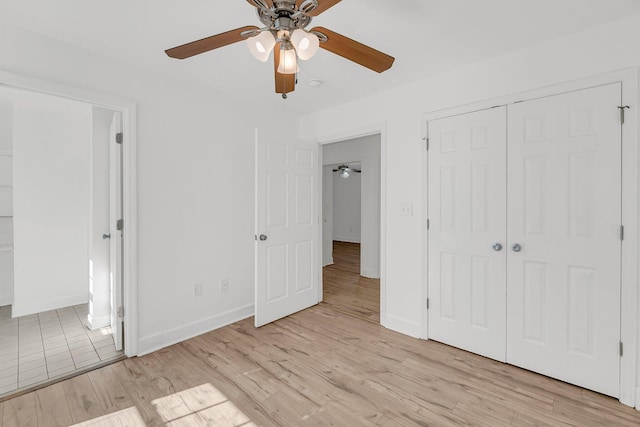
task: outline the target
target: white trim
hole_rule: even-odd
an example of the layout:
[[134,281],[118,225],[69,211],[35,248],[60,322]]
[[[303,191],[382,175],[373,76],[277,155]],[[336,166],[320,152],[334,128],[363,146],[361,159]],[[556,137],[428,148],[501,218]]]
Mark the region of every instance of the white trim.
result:
[[145,355],[165,347],[185,341],[189,339],[226,326],[250,317],[254,315],[254,304],[250,304],[245,306],[199,320],[165,331],[161,333],[141,338],[139,342],[139,356]]
[[[640,252],[638,247],[639,235],[638,208],[640,184],[638,170],[640,163],[638,124],[640,105],[638,101],[638,69],[634,68],[591,77],[542,88],[427,113],[421,115],[421,138],[427,138],[427,121],[514,103],[518,101],[530,100],[619,82],[622,83],[623,105],[631,105],[631,110],[627,112],[625,123],[622,129],[623,140],[622,221],[625,227],[625,238],[622,247],[621,324],[621,339],[624,344],[624,355],[621,359],[620,372],[620,402],[626,405],[640,407],[640,389],[636,382],[638,366],[638,334],[640,330],[638,315],[640,304],[637,286],[639,277],[638,267]],[[428,316],[423,309],[421,333],[422,338],[428,339]],[[423,266],[423,278],[422,295],[425,302],[427,297],[427,266]],[[427,153],[425,149],[423,156],[423,185],[426,190]],[[423,191],[423,205],[425,213],[425,225],[427,212],[426,191]],[[426,225],[423,231],[423,250],[426,250],[427,238]]]
[[111,322],[111,318],[110,314],[105,315],[98,317],[94,317],[90,312],[87,316],[88,327],[90,330],[94,330],[110,326]]
[[335,241],[347,243],[361,244],[361,240],[360,239],[346,238],[340,237],[336,237],[334,234],[333,241]]
[[[387,177],[387,123],[385,122],[365,127],[327,135],[321,136],[317,138],[317,142],[321,145],[350,140],[362,137],[379,134],[380,136],[380,325],[399,332],[404,332],[395,328],[395,322],[390,325],[387,321],[387,296],[386,292],[387,288],[386,278],[387,248],[386,242],[387,222],[387,187],[386,183]],[[323,195],[321,190],[318,196],[322,207],[323,199]]]
[[416,338],[420,338],[421,330],[421,325],[418,323],[407,319],[401,318],[391,315],[386,315],[386,323],[385,327],[400,333]]
[[0,70],[0,85],[23,89],[35,92],[43,93],[87,103],[97,106],[122,112],[124,125],[123,130],[125,141],[123,145],[123,190],[124,210],[123,214],[126,236],[123,253],[124,299],[124,309],[126,317],[124,332],[125,340],[125,353],[128,357],[137,355],[138,342],[137,293],[137,176],[136,162],[137,144],[136,121],[136,104],[132,101],[103,93],[95,92],[23,76]]
[[12,305],[13,301],[13,300],[12,296],[3,296],[5,297],[0,297],[0,307],[5,306]]

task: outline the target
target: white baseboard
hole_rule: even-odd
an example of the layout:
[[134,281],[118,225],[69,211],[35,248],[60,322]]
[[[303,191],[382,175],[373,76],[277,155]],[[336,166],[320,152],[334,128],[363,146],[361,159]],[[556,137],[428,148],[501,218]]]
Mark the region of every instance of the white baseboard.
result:
[[333,265],[334,264],[333,257],[332,257],[328,260],[329,261],[322,266],[325,267],[329,265]]
[[0,306],[5,306],[12,305],[13,301],[13,298],[10,296],[0,296]]
[[363,270],[365,269],[361,270],[360,275],[367,278],[378,279],[380,278],[380,276],[379,272],[371,270]]
[[91,330],[94,330],[110,326],[111,324],[111,318],[110,314],[98,317],[92,316],[90,312],[87,317],[88,325]]
[[640,387],[638,387],[636,388],[635,399],[636,403],[635,408],[640,411]]
[[397,332],[416,338],[420,338],[421,334],[421,328],[420,324],[404,319],[387,314],[383,322],[381,322],[382,326]]
[[333,241],[343,242],[350,243],[355,243],[360,244],[361,242],[361,240],[356,238],[348,237],[338,237],[334,236],[333,239]]
[[88,293],[81,293],[83,294],[71,295],[55,298],[48,298],[42,301],[30,301],[26,304],[19,305],[14,303],[12,309],[12,316],[16,317],[28,315],[76,305],[88,303],[89,299]]
[[144,355],[208,332],[228,325],[247,318],[253,316],[255,311],[254,304],[245,306],[212,316],[168,330],[161,333],[141,338],[138,343],[138,356]]

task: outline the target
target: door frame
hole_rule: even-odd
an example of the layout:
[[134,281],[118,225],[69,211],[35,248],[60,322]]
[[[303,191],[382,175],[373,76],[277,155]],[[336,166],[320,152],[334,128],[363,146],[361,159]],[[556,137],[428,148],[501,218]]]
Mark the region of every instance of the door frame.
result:
[[[319,206],[323,206],[324,169],[323,164],[323,146],[334,143],[345,142],[350,140],[367,136],[379,134],[380,138],[380,252],[379,256],[380,262],[379,268],[380,278],[380,324],[385,327],[396,330],[402,330],[402,327],[395,327],[394,325],[399,322],[404,323],[400,319],[397,323],[394,320],[387,317],[386,273],[387,267],[386,224],[387,212],[386,208],[387,202],[386,180],[387,176],[386,169],[387,155],[387,123],[384,122],[361,128],[348,130],[342,132],[320,137],[315,141],[320,145],[319,156],[321,176],[319,180],[322,186],[317,197]],[[323,301],[323,273],[321,267],[318,300]],[[320,231],[320,265],[323,266],[322,253],[322,245],[324,237],[321,226]],[[324,220],[322,208],[320,211],[320,222],[322,225]]]
[[[590,77],[546,87],[503,96],[468,104],[421,114],[421,136],[424,142],[428,139],[427,127],[429,121],[523,101],[552,96],[614,83],[622,83],[622,105],[628,105],[632,108],[626,111],[625,122],[622,128],[622,223],[625,229],[621,255],[621,340],[624,344],[624,355],[620,359],[620,402],[629,406],[635,406],[640,409],[640,386],[636,380],[638,369],[638,335],[640,331],[638,314],[640,310],[638,286],[640,277],[638,267],[640,251],[638,246],[639,242],[638,206],[640,185],[639,180],[639,172],[640,164],[638,144],[638,122],[640,106],[638,102],[639,78],[638,68],[633,68]],[[423,260],[427,255],[428,232],[426,225],[428,217],[428,196],[426,192],[428,185],[428,156],[425,148],[422,159],[423,211]],[[428,297],[428,266],[426,262],[422,266],[423,287],[421,286],[423,301]],[[422,339],[428,339],[428,318],[426,310],[422,310]]]
[[123,245],[123,307],[126,315],[124,323],[124,354],[130,357],[137,355],[138,346],[137,291],[137,177],[136,158],[137,151],[136,128],[136,103],[130,100],[106,94],[24,76],[8,72],[0,71],[0,84],[11,87],[55,96],[70,99],[121,112],[122,116],[125,139],[122,149],[122,155],[123,219],[126,226],[126,238]]

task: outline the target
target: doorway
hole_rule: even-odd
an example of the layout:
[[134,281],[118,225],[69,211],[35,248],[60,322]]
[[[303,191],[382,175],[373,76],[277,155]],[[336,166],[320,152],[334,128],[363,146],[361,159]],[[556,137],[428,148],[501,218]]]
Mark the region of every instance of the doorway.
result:
[[380,249],[381,163],[380,159],[381,134],[374,134],[329,144],[323,146],[322,212],[323,283],[323,301],[339,311],[380,324]]
[[[112,313],[119,311],[112,303],[114,293],[121,294],[121,269],[113,269],[110,249],[112,236],[116,235],[114,213],[122,220],[122,211],[110,212],[112,193],[121,200],[121,177],[114,174],[112,165],[122,160],[110,158],[111,143],[116,144],[115,128],[122,130],[121,112],[90,103],[12,87],[3,87],[0,95],[3,112],[0,135],[0,150],[2,154],[1,240],[3,269],[0,279],[0,340],[3,344],[0,353],[0,397],[42,385],[122,358],[120,317],[113,320]],[[120,239],[113,239],[115,245]]]

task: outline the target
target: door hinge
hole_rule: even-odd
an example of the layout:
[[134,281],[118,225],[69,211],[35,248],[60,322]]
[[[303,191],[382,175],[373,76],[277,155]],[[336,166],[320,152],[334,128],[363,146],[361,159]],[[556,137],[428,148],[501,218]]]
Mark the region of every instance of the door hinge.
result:
[[426,222],[427,230],[431,229],[430,228],[430,221],[428,218]]
[[626,109],[630,109],[630,106],[626,105],[627,106],[618,106],[618,107],[620,111],[620,120],[621,124],[624,124],[625,122],[625,111]]
[[429,310],[430,305],[430,301],[428,297],[426,300],[426,309]]
[[122,231],[123,229],[123,221],[122,219],[118,219],[116,223],[116,228],[118,231]]
[[623,355],[623,343],[624,342],[620,341],[619,346],[619,352],[621,358]]
[[428,137],[424,137],[423,140],[425,141],[426,151],[429,151],[429,139]]
[[124,310],[122,306],[120,306],[117,311],[117,314],[118,318],[123,318],[124,316]]
[[123,134],[122,132],[118,132],[117,134],[116,132],[116,143],[121,144],[123,143]]
[[624,239],[624,226],[622,225],[620,225],[620,240],[623,241]]

